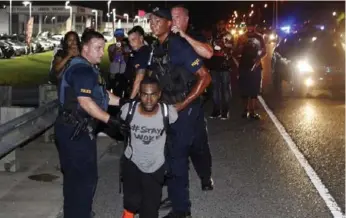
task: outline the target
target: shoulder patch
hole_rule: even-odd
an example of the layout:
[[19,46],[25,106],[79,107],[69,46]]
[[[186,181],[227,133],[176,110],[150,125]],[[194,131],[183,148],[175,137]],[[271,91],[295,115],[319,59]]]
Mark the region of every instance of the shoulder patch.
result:
[[91,90],[89,89],[81,89],[80,92],[82,93],[91,94]]
[[192,62],[191,66],[194,67],[194,66],[198,66],[200,62],[200,59],[198,58],[193,62]]

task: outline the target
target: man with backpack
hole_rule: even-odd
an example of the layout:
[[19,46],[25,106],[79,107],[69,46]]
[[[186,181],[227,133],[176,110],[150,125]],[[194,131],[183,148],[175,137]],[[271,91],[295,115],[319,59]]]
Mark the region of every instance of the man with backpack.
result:
[[154,77],[146,77],[141,81],[139,93],[139,101],[133,101],[124,105],[121,109],[121,118],[130,125],[131,129],[126,148],[124,154],[122,166],[123,188],[124,195],[123,200],[124,207],[123,218],[133,218],[137,212],[141,218],[157,218],[160,205],[165,174],[165,149],[167,130],[168,126],[176,121],[178,116],[177,111],[172,105],[167,105],[159,101],[161,94],[159,83]]

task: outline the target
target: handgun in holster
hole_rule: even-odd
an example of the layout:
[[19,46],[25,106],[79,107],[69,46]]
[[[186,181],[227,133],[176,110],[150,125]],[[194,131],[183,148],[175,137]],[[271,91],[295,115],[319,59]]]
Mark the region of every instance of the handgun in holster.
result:
[[70,139],[71,140],[76,140],[80,139],[81,135],[81,132],[87,132],[91,140],[95,139],[94,138],[93,132],[93,128],[89,124],[90,119],[88,118],[84,118],[78,115],[73,115],[77,122],[76,122],[74,131],[71,136]]

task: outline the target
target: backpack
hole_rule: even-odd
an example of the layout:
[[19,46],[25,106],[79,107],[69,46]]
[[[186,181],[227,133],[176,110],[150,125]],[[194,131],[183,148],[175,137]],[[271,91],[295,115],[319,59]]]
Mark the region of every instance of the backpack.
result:
[[[162,137],[162,135],[165,131],[167,132],[169,125],[169,118],[168,109],[168,105],[162,102],[159,102],[160,107],[163,119],[164,128],[163,129],[160,134]],[[128,112],[125,119],[125,123],[130,124],[133,118],[136,107],[139,102],[140,101],[133,100],[135,101],[131,101],[129,107]],[[126,149],[126,146],[131,146],[130,143],[131,139],[130,135],[126,137],[128,141],[125,146]]]

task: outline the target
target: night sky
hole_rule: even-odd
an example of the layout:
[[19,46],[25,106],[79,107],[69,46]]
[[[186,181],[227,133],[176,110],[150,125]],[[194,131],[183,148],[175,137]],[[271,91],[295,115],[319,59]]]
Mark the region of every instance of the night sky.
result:
[[[117,14],[129,13],[132,18],[137,14],[137,10],[140,9],[147,11],[157,6],[162,7],[166,6],[168,7],[183,3],[190,11],[190,20],[197,26],[213,24],[219,19],[227,18],[236,10],[240,13],[250,12],[250,5],[253,4],[260,8],[263,18],[270,23],[273,16],[273,2],[269,1],[212,1],[178,1],[124,1],[114,0],[111,4],[111,8],[117,8]],[[344,1],[334,2],[327,1],[321,2],[306,2],[300,1],[296,2],[292,1],[279,1],[279,16],[280,20],[284,20],[289,19],[295,21],[300,21],[314,17],[320,17],[320,15],[318,14],[331,15],[333,11],[345,11],[345,5]],[[107,11],[107,1],[71,1],[71,5],[76,5],[103,10],[105,15]],[[33,1],[33,5],[64,5],[65,1]],[[0,5],[8,5],[10,1],[0,1]],[[21,1],[14,1],[12,5],[21,5]],[[262,7],[265,3],[269,3],[266,9]],[[107,20],[105,16],[103,20]]]

